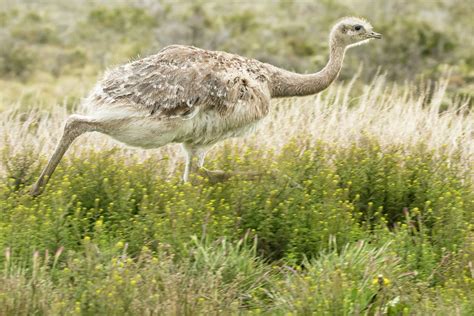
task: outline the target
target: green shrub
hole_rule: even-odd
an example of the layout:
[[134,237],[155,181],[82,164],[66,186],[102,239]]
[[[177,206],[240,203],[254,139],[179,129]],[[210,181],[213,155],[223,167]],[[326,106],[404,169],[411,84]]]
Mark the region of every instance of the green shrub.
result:
[[110,8],[106,7],[98,7],[91,10],[88,15],[87,20],[93,27],[101,29],[105,31],[110,30],[117,32],[129,32],[134,29],[139,28],[150,28],[156,26],[157,21],[143,9],[141,8],[130,6],[123,7],[114,7]]
[[6,198],[0,203],[2,222],[7,225],[0,230],[0,243],[5,246],[22,243],[17,251],[31,252],[33,247],[49,250],[64,246],[74,250],[87,235],[104,248],[119,240],[127,241],[132,256],[145,244],[155,248],[160,244],[167,244],[179,251],[184,251],[186,242],[191,235],[206,236],[212,240],[224,236],[234,239],[240,238],[248,232],[258,236],[258,253],[274,260],[284,258],[298,264],[305,255],[311,257],[325,248],[331,236],[335,236],[341,245],[369,236],[381,224],[395,230],[405,222],[408,211],[416,231],[423,229],[423,237],[436,247],[432,251],[437,259],[444,254],[442,250],[456,251],[465,240],[474,202],[471,180],[459,175],[455,164],[447,165],[443,157],[436,157],[422,146],[407,154],[397,146],[383,149],[374,141],[363,145],[338,148],[324,144],[304,149],[294,141],[273,158],[274,162],[270,166],[256,158],[264,153],[250,149],[239,158],[235,158],[230,147],[209,161],[208,165],[227,170],[253,171],[261,174],[251,181],[242,175],[225,182],[213,184],[201,179],[196,185],[182,184],[178,176],[170,180],[161,179],[155,170],[165,169],[164,163],[152,160],[134,164],[127,163],[113,152],[92,152],[62,163],[52,178],[45,194],[33,200],[21,193],[21,183],[11,188],[6,185],[0,194]]
[[411,301],[410,296],[411,289],[406,287],[407,279],[402,276],[403,271],[398,258],[390,252],[387,244],[379,248],[373,248],[362,241],[356,244],[348,244],[339,253],[334,244],[316,259],[305,261],[302,269],[286,273],[286,276],[270,294],[279,313],[287,313],[294,312],[298,314],[309,315],[317,313],[323,315],[354,315],[386,313],[399,314],[408,303],[403,300]]
[[51,21],[43,16],[35,12],[28,12],[20,17],[17,21],[11,28],[11,34],[14,39],[21,41],[30,45],[39,44],[47,44],[58,43],[59,39],[57,30],[55,25],[51,23]]
[[[253,308],[260,302],[255,298],[269,288],[274,272],[255,255],[255,249],[244,240],[234,244],[224,239],[212,243],[200,242],[194,237],[185,257],[175,260],[172,250],[164,247],[152,252],[145,245],[136,256],[132,257],[127,254],[128,244],[120,241],[110,248],[105,249],[97,247],[89,238],[83,238],[77,252],[65,251],[62,247],[53,253],[35,251],[33,255],[23,261],[13,258],[14,248],[5,251],[4,268],[0,273],[0,314],[101,314],[106,315],[129,314],[190,314],[220,311],[235,312],[242,308]],[[20,268],[28,265],[30,269]]]
[[35,61],[32,54],[25,45],[6,40],[6,42],[0,46],[0,76],[26,78],[34,69],[35,65]]
[[[42,83],[46,73],[62,77],[73,73],[77,76],[87,75],[92,80],[106,68],[142,56],[149,55],[170,44],[191,44],[207,49],[224,50],[269,62],[278,66],[303,73],[312,72],[322,68],[328,59],[327,35],[334,22],[343,16],[352,15],[367,17],[377,30],[385,35],[385,39],[363,47],[353,49],[348,53],[340,76],[340,80],[350,80],[361,65],[365,66],[360,81],[368,82],[376,72],[384,71],[389,79],[404,82],[409,78],[439,78],[449,66],[456,78],[449,87],[449,91],[469,96],[472,89],[472,74],[473,60],[471,52],[472,33],[464,31],[472,25],[469,3],[458,0],[449,0],[453,4],[433,3],[419,0],[408,3],[395,2],[388,4],[368,1],[350,2],[340,0],[336,1],[274,3],[270,2],[261,3],[193,2],[176,5],[166,1],[129,4],[119,3],[106,5],[93,3],[86,6],[81,2],[65,5],[56,0],[42,6],[37,5],[23,6],[21,2],[8,6],[8,10],[0,11],[0,19],[5,35],[12,37],[11,43],[3,44],[2,49],[13,51],[2,58],[12,61],[0,61],[0,76],[23,79],[29,77],[32,82]],[[397,18],[391,18],[393,12],[398,12]],[[86,52],[79,55],[71,52]]]

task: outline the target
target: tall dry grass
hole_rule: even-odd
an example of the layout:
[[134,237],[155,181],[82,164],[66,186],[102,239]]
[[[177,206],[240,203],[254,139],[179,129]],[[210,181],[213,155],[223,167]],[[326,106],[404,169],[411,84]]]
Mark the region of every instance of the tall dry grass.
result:
[[[446,92],[448,77],[421,89],[387,83],[382,75],[362,88],[355,75],[351,82],[337,84],[316,97],[275,100],[272,112],[252,135],[223,142],[214,148],[219,154],[207,164],[265,171],[269,164],[282,169],[276,176],[269,173],[251,181],[239,178],[215,184],[202,181],[194,185],[180,184],[178,176],[161,182],[163,173],[181,173],[182,161],[179,145],[172,145],[154,150],[133,149],[116,143],[105,135],[91,133],[78,139],[53,177],[45,193],[34,200],[24,193],[55,146],[69,112],[67,104],[55,105],[48,109],[33,105],[26,110],[18,103],[1,113],[0,126],[0,249],[0,314],[101,314],[224,314],[255,313],[445,315],[456,305],[459,314],[472,315],[474,245],[472,236],[473,190],[466,173],[473,162],[473,115],[466,100],[449,97]],[[231,161],[235,151],[244,157],[239,161]],[[457,174],[460,160],[464,168],[462,176]],[[253,244],[246,243],[247,236],[255,237]],[[434,160],[431,151],[441,158]],[[272,158],[270,164],[262,155]]]
[[[461,156],[467,169],[472,166],[474,151],[474,113],[469,107],[469,100],[447,96],[446,90],[449,80],[448,75],[436,83],[426,84],[426,88],[414,88],[410,83],[401,86],[387,82],[383,76],[376,77],[373,82],[360,88],[353,88],[358,78],[357,74],[350,82],[334,85],[324,92],[316,96],[300,98],[277,99],[273,101],[273,108],[270,115],[259,125],[256,132],[245,137],[225,141],[241,147],[250,146],[277,151],[292,139],[302,139],[310,144],[321,142],[342,146],[373,139],[382,145],[399,145],[406,148],[421,144],[435,151]],[[27,110],[22,110],[19,104],[11,104],[1,113],[0,128],[0,148],[8,148],[8,154],[12,157],[18,157],[27,151],[46,158],[52,151],[62,132],[62,127],[69,113],[65,105],[59,104],[51,106],[47,111],[33,105]],[[90,150],[109,150],[113,148],[121,153],[124,157],[133,156],[145,159],[152,156],[169,160],[169,172],[174,172],[177,162],[182,160],[181,148],[177,144],[170,145],[154,150],[144,150],[120,145],[109,137],[98,133],[90,133],[79,138],[69,150],[68,155],[73,155]],[[79,104],[74,112],[82,112]],[[223,143],[216,145],[217,150]]]

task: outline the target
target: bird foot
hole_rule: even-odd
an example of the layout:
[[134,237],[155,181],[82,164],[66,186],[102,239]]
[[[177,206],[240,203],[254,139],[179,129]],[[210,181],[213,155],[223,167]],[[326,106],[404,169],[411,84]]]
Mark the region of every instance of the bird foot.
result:
[[43,188],[40,183],[36,182],[31,188],[29,192],[29,193],[32,197],[36,197],[40,195],[43,191]]
[[264,174],[266,174],[262,172],[242,171],[230,171],[228,172],[220,170],[209,170],[203,167],[199,168],[199,173],[203,176],[208,178],[211,183],[215,183],[225,181],[234,176],[238,176],[246,179],[247,180],[252,180],[263,175]]
[[215,183],[224,181],[230,178],[233,174],[229,172],[227,172],[220,170],[209,170],[203,167],[202,166],[199,170],[199,174],[203,176],[204,177],[208,178],[211,183]]

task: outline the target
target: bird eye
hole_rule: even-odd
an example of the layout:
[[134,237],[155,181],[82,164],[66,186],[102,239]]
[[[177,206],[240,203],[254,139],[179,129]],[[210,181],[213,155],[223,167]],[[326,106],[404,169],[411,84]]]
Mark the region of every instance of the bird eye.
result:
[[358,31],[362,29],[362,26],[361,25],[357,25],[353,28],[357,31]]

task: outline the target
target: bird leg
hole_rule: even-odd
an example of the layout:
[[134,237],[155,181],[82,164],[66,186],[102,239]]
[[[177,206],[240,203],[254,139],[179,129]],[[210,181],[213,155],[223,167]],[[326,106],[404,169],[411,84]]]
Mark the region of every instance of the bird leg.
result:
[[186,154],[186,160],[184,173],[183,177],[183,181],[186,182],[190,181],[190,176],[192,179],[192,174],[196,175],[197,174],[207,178],[213,183],[223,181],[231,177],[233,174],[219,170],[209,170],[203,167],[204,163],[205,156],[209,147],[207,146],[197,146],[185,143],[182,144],[184,150]]
[[30,190],[30,194],[33,196],[37,196],[42,193],[46,184],[59,163],[64,154],[75,139],[82,134],[96,129],[95,125],[97,124],[86,117],[77,115],[71,115],[68,119],[65,125],[63,134],[53,154],[49,160],[47,166],[43,170],[35,184],[34,184]]
[[208,178],[212,183],[221,182],[226,180],[230,178],[233,174],[233,173],[220,170],[209,170],[203,167],[200,167],[198,171],[199,171],[199,173]]
[[205,157],[208,147],[196,146],[190,144],[184,143],[182,145],[186,155],[186,159],[185,168],[183,176],[183,181],[188,182],[191,174],[196,174],[199,169],[203,167]]
[[189,180],[189,176],[191,172],[192,167],[194,158],[192,155],[187,155],[186,158],[185,167],[183,177],[183,182],[188,182]]
[[213,170],[209,170],[203,167],[204,163],[204,159],[207,152],[208,147],[201,147],[183,143],[183,148],[186,154],[186,160],[185,169],[183,177],[183,181],[186,182],[190,181],[191,174],[198,174],[209,179],[211,183],[215,183],[220,182],[227,180],[233,176],[240,176],[245,178],[251,180],[263,175],[266,174],[262,172],[242,171],[231,171]]
[[209,170],[203,167],[199,168],[199,173],[208,178],[211,183],[215,183],[224,181],[234,176],[238,176],[243,178],[246,180],[253,180],[266,174],[266,172],[243,171],[231,171],[213,170]]

